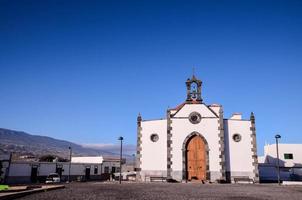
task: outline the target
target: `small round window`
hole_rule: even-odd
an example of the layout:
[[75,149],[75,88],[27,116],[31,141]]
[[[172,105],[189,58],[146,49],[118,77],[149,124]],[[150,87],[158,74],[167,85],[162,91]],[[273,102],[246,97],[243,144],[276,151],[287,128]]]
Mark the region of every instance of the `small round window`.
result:
[[152,142],[156,142],[160,139],[159,138],[158,134],[151,134],[150,138]]
[[232,135],[234,136],[232,137],[235,142],[240,142],[241,140],[241,135],[236,133],[237,134]]
[[192,112],[189,116],[189,121],[194,124],[196,124],[200,122],[201,120],[201,115],[200,114],[196,112]]

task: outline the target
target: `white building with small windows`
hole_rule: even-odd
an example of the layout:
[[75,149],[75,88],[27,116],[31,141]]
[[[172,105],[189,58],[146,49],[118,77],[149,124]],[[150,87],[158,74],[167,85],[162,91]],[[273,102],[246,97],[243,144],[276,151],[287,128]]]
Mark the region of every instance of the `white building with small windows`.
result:
[[4,181],[3,182],[7,184],[15,184],[40,183],[45,183],[46,178],[49,174],[56,173],[60,176],[62,183],[68,180],[72,181],[79,180],[108,180],[112,179],[112,174],[119,172],[120,168],[120,158],[111,158],[99,156],[94,156],[92,157],[72,157],[70,162],[49,162],[27,161],[11,161],[11,158],[9,157],[4,160],[0,160],[3,164],[3,161],[8,162],[3,167],[2,171],[6,172],[3,177]]
[[165,119],[148,120],[139,115],[137,119],[137,158],[136,162],[137,180],[144,181],[152,180],[152,177],[172,179],[179,181],[203,181],[232,182],[234,178],[239,177],[251,180],[255,182],[259,181],[257,152],[256,145],[256,139],[255,118],[252,112],[249,119],[242,119],[241,113],[236,113],[229,118],[225,118],[222,105],[214,104],[209,105],[204,102],[201,95],[202,82],[194,76],[186,81],[186,100],[182,103],[174,108],[167,110]]
[[[280,173],[280,177],[282,181],[302,181],[302,144],[278,144],[279,161]],[[277,148],[276,144],[268,144],[264,146],[264,156],[259,157],[259,166],[260,182],[277,182],[278,173],[277,168],[278,164],[277,153]]]

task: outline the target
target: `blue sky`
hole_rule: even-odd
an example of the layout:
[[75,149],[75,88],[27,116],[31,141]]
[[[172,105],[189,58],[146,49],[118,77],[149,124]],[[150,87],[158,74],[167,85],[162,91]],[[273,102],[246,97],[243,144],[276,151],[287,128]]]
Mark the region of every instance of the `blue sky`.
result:
[[262,154],[265,141],[272,143],[276,133],[280,134],[284,143],[302,143],[300,124],[302,120],[301,95],[302,77],[302,1],[266,1],[127,1],[20,1],[0,0],[0,127],[24,131],[34,134],[45,135],[78,143],[117,143],[118,136],[123,135],[127,144],[136,144],[136,117],[140,111],[144,119],[163,118],[167,108],[176,106],[185,100],[185,80],[192,75],[192,68],[195,67],[196,74],[203,82],[202,96],[206,104],[218,103],[224,106],[225,119],[230,117],[233,112],[242,112],[244,118],[248,118],[251,111],[255,112],[257,133],[258,151]]

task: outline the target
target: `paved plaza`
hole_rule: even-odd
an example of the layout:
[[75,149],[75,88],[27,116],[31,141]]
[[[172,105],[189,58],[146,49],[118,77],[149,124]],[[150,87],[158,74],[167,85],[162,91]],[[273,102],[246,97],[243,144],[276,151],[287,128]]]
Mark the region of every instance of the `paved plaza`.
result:
[[68,200],[75,200],[80,199],[85,200],[108,199],[108,200],[119,199],[143,199],[141,200],[154,199],[158,200],[160,199],[175,200],[212,199],[214,200],[219,199],[248,199],[252,200],[263,199],[275,199],[298,200],[302,199],[302,186],[284,186],[260,184],[211,184],[189,183],[123,183],[120,185],[117,183],[85,182],[87,183],[73,183],[67,184],[65,189],[61,189],[39,193],[33,194],[20,198],[24,200],[57,200],[61,199]]

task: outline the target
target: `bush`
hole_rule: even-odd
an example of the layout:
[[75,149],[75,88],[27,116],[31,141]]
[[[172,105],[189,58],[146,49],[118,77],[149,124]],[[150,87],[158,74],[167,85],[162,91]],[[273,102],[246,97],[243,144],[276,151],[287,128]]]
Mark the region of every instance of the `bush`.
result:
[[9,188],[9,186],[7,185],[0,185],[0,191],[4,190],[8,190]]

